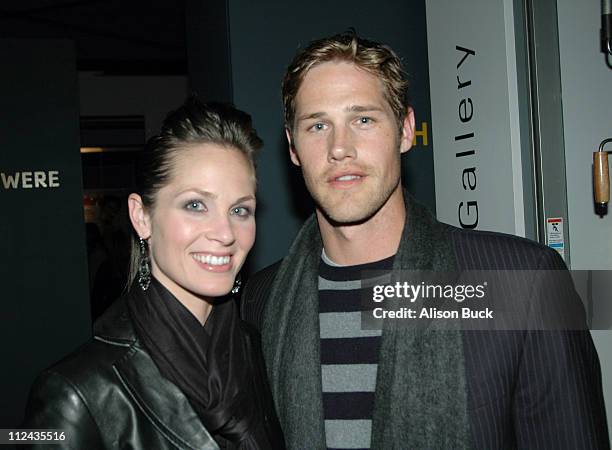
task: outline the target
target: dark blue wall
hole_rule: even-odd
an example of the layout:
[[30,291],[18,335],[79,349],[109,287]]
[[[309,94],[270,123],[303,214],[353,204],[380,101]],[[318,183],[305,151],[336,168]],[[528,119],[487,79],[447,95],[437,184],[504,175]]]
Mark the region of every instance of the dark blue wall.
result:
[[[252,114],[256,128],[266,143],[259,162],[258,221],[257,240],[250,259],[250,270],[259,269],[283,256],[306,215],[312,211],[309,197],[303,190],[300,173],[289,161],[283,128],[280,86],[284,70],[298,48],[304,46],[311,40],[343,31],[352,25],[363,36],[390,44],[402,57],[412,85],[412,99],[416,113],[417,129],[421,129],[421,122],[430,123],[425,5],[424,0],[401,0],[381,2],[354,0],[294,2],[275,0],[252,2],[245,0],[228,0],[229,29],[231,45],[231,62],[234,104]],[[404,157],[403,170],[404,183],[421,200],[433,208],[435,203],[431,131],[430,125],[428,145],[424,146],[420,137],[416,146]]]
[[[73,44],[67,41],[37,40],[0,40],[0,59],[2,66],[0,73],[0,172],[5,175],[0,181],[0,263],[1,308],[0,349],[3,370],[0,397],[0,428],[13,427],[20,421],[25,400],[35,374],[89,338],[91,326],[83,217],[81,169],[79,142],[78,90]],[[21,181],[24,172],[44,172],[46,186],[27,175],[25,186]],[[16,188],[6,187],[8,176],[14,177],[19,172],[20,179]]]

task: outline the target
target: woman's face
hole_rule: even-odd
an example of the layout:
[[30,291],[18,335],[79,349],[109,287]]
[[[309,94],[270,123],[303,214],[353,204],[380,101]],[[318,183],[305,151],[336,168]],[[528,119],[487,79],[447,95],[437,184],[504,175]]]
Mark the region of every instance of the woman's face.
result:
[[237,150],[213,144],[196,144],[177,152],[174,158],[169,182],[157,192],[152,211],[144,212],[146,237],[138,230],[141,237],[148,238],[152,274],[180,300],[194,296],[210,298],[225,295],[231,290],[234,280],[254,242],[256,229],[254,213],[256,205],[254,172],[246,156]]

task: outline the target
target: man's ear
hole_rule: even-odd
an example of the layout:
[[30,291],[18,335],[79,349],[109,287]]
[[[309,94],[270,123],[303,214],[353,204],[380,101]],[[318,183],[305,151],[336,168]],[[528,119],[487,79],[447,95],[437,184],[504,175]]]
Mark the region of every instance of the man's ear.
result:
[[128,196],[128,207],[129,217],[131,222],[139,237],[143,239],[148,239],[151,234],[150,218],[144,207],[141,197],[137,194],[133,193]]
[[285,127],[285,132],[289,147],[289,151],[291,160],[296,166],[301,166],[300,162],[299,157],[295,148],[294,141],[292,136],[291,131],[289,128]]
[[400,149],[401,153],[404,153],[411,149],[413,141],[415,134],[415,125],[414,110],[408,106],[406,115],[402,123],[401,137],[400,144]]

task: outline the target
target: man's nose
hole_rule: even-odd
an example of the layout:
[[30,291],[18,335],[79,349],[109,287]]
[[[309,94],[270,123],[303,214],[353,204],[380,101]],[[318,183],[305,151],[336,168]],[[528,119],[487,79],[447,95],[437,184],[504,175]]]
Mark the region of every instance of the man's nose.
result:
[[331,143],[330,144],[328,154],[328,162],[336,162],[341,161],[346,158],[356,158],[356,151],[353,136],[349,128],[344,126],[339,127],[335,127],[330,136]]

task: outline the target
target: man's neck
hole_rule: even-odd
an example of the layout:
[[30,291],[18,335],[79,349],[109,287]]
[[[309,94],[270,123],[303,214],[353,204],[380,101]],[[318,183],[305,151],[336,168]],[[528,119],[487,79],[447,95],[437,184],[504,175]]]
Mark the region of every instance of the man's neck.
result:
[[317,218],[326,255],[334,262],[341,265],[358,265],[381,260],[394,255],[398,249],[406,217],[402,188],[398,187],[379,211],[366,221],[358,224],[340,225],[330,223],[321,211],[317,209]]

